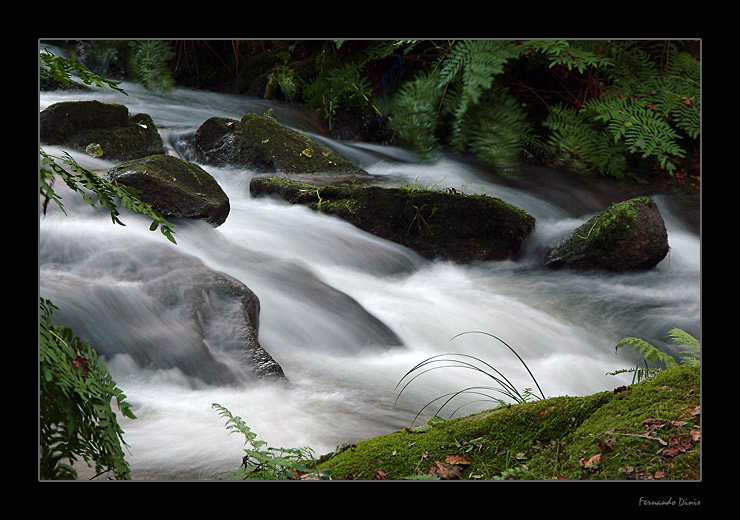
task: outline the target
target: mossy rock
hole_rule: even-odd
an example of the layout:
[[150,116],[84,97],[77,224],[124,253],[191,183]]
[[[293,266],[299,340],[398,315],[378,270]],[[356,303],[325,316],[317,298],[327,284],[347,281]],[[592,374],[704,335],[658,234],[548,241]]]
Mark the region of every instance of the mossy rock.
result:
[[310,174],[315,173],[358,174],[367,175],[365,171],[335,151],[319,143],[305,134],[281,125],[272,118],[253,114],[246,114],[240,121],[218,117],[210,118],[201,125],[195,133],[193,140],[195,159],[206,164],[239,166],[261,173]]
[[699,418],[700,392],[698,367],[678,366],[659,373],[654,377],[630,386],[582,397],[557,397],[531,402],[503,406],[470,416],[429,424],[421,428],[411,428],[357,442],[343,451],[326,455],[320,459],[319,469],[328,472],[334,480],[408,479],[431,478],[472,480],[487,479],[534,480],[632,480],[642,479],[696,480],[700,478],[700,441]]
[[534,229],[535,219],[528,213],[497,198],[484,195],[465,196],[441,191],[410,188],[385,188],[374,186],[322,186],[293,182],[283,177],[254,177],[249,185],[252,195],[276,195],[294,204],[303,204],[315,210],[340,217],[367,232],[410,248],[429,259],[437,258],[462,262],[481,260],[502,260],[510,258],[519,250],[523,241]]
[[231,209],[228,197],[214,178],[201,167],[176,157],[163,155],[155,155],[125,162],[109,170],[106,175],[111,180],[140,191],[140,198],[168,218],[204,219],[217,227],[225,221]]
[[614,204],[589,220],[565,238],[553,249],[549,252],[545,260],[545,266],[554,269],[566,268],[578,270],[629,271],[651,269],[664,259],[669,250],[667,233],[664,222],[656,204],[651,198],[643,196]]
[[105,159],[118,161],[127,160],[165,153],[164,144],[149,114],[140,114],[130,115],[128,110],[124,105],[103,103],[95,100],[85,101],[59,102],[51,105],[41,112],[39,118],[41,142],[53,145],[59,145],[84,150],[91,144],[98,144]]

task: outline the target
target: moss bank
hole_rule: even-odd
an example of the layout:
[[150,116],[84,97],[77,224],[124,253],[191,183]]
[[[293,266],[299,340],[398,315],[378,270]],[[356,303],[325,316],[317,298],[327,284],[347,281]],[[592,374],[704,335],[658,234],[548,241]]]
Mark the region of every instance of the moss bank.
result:
[[333,479],[404,479],[413,478],[551,480],[696,480],[700,478],[700,414],[699,368],[679,366],[664,371],[652,378],[631,386],[583,397],[559,397],[498,408],[466,417],[442,422],[426,428],[411,428],[359,442],[342,452],[325,458],[319,467],[330,471]]

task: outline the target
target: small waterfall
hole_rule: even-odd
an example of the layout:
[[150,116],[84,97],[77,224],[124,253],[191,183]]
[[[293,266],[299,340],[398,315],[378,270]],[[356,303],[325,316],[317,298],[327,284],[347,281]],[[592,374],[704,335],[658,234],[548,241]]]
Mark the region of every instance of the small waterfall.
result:
[[[465,265],[424,260],[412,251],[370,235],[336,218],[269,198],[250,198],[248,187],[254,172],[204,165],[230,197],[231,213],[218,229],[197,221],[176,226],[177,246],[148,229],[148,220],[125,212],[123,228],[61,189],[67,217],[50,204],[48,215],[39,218],[39,293],[61,307],[56,318],[101,349],[111,372],[133,406],[137,420],[121,420],[134,478],[211,478],[240,464],[244,440],[229,434],[210,403],[217,402],[238,415],[270,446],[309,446],[319,455],[336,446],[407,427],[419,409],[436,396],[478,383],[468,372],[440,369],[416,380],[395,405],[396,384],[416,363],[439,353],[460,352],[484,359],[504,372],[519,388],[533,387],[532,380],[509,350],[488,336],[469,334],[450,339],[464,331],[483,331],[500,337],[523,357],[547,396],[582,395],[618,387],[626,381],[605,373],[633,365],[627,351],[616,356],[613,345],[630,334],[658,344],[670,328],[679,326],[700,338],[700,237],[662,195],[655,198],[667,223],[671,253],[650,273],[594,274],[543,271],[539,263],[543,249],[608,205],[606,189],[592,181],[577,182],[532,165],[519,180],[505,179],[450,156],[425,165],[403,150],[364,143],[338,143],[324,137],[314,115],[295,105],[182,89],[158,95],[133,84],[123,84],[128,96],[105,90],[41,93],[40,109],[61,100],[93,99],[125,104],[131,113],[150,113],[171,153],[210,116],[238,118],[273,108],[276,120],[322,139],[362,165],[381,184],[432,185],[494,195],[531,212],[538,221],[518,260]],[[222,273],[247,286],[260,299],[259,344],[283,367],[288,381],[255,380],[239,373],[239,363],[218,346],[237,332],[228,310],[220,311],[208,334],[184,316],[184,304],[154,281],[190,270]],[[85,167],[105,171],[111,163],[74,153]],[[217,304],[205,293],[200,301],[201,318]],[[464,409],[467,414],[492,405],[474,403]],[[224,370],[232,376],[227,384],[216,376]]]

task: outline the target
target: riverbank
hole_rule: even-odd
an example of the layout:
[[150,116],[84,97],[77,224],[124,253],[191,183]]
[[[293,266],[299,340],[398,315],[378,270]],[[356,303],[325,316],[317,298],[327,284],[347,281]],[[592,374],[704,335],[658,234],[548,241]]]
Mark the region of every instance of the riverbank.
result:
[[500,407],[465,417],[409,428],[356,443],[341,452],[327,458],[319,466],[337,480],[392,480],[396,479],[493,480],[696,480],[701,479],[700,371],[698,367],[679,366],[665,371],[648,380],[584,397],[555,397],[538,401]]

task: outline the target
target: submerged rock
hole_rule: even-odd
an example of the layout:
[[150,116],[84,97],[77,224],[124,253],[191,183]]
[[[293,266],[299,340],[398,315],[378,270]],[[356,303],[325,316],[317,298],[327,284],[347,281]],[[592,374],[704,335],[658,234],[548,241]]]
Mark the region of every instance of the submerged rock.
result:
[[362,169],[335,151],[317,142],[308,136],[279,124],[273,118],[247,113],[240,121],[218,117],[210,118],[199,127],[193,138],[193,146],[194,160],[207,164],[240,166],[262,173],[320,173],[367,174]]
[[655,202],[650,197],[639,197],[614,204],[589,220],[562,240],[558,245],[547,254],[545,261],[546,266],[553,269],[562,269],[616,271],[646,270],[654,267],[665,258],[669,250],[667,233],[663,219]]
[[88,101],[75,101],[54,103],[39,113],[40,142],[55,145],[61,145],[84,150],[91,144],[99,145],[105,159],[116,160],[126,160],[165,153],[164,145],[160,135],[150,116],[146,114],[130,115],[125,105],[104,103],[94,100]]
[[225,222],[230,210],[230,206],[228,197],[214,178],[199,166],[176,157],[163,155],[156,155],[125,162],[109,170],[106,175],[111,180],[136,189],[140,191],[140,198],[166,217],[203,219],[217,226]]
[[131,244],[119,247],[86,250],[69,259],[52,254],[69,237],[50,237],[41,246],[40,283],[43,290],[60,308],[57,319],[90,343],[101,356],[110,361],[119,356],[127,357],[141,369],[173,371],[210,385],[247,384],[266,379],[281,381],[285,379],[282,367],[261,345],[259,337],[260,299],[246,284],[222,272],[211,269],[200,260],[164,243]]
[[410,248],[429,259],[438,258],[463,262],[479,260],[503,260],[512,257],[520,248],[523,241],[534,229],[535,219],[528,213],[497,198],[484,195],[465,196],[434,190],[353,186],[319,186],[292,182],[284,178],[270,177],[255,177],[250,184],[251,195],[276,195],[291,203],[302,204],[322,212],[338,216],[367,232]]
[[[184,323],[190,323],[195,330],[198,338],[207,346],[206,359],[211,367],[205,375],[218,382],[235,383],[241,382],[237,372],[230,366],[238,366],[258,376],[281,379],[285,377],[282,368],[260,344],[258,338],[260,302],[257,296],[242,282],[223,273],[211,270],[199,265],[186,265],[167,273],[147,285],[147,289],[167,307],[182,313]],[[224,359],[232,360],[231,364],[223,363]]]

